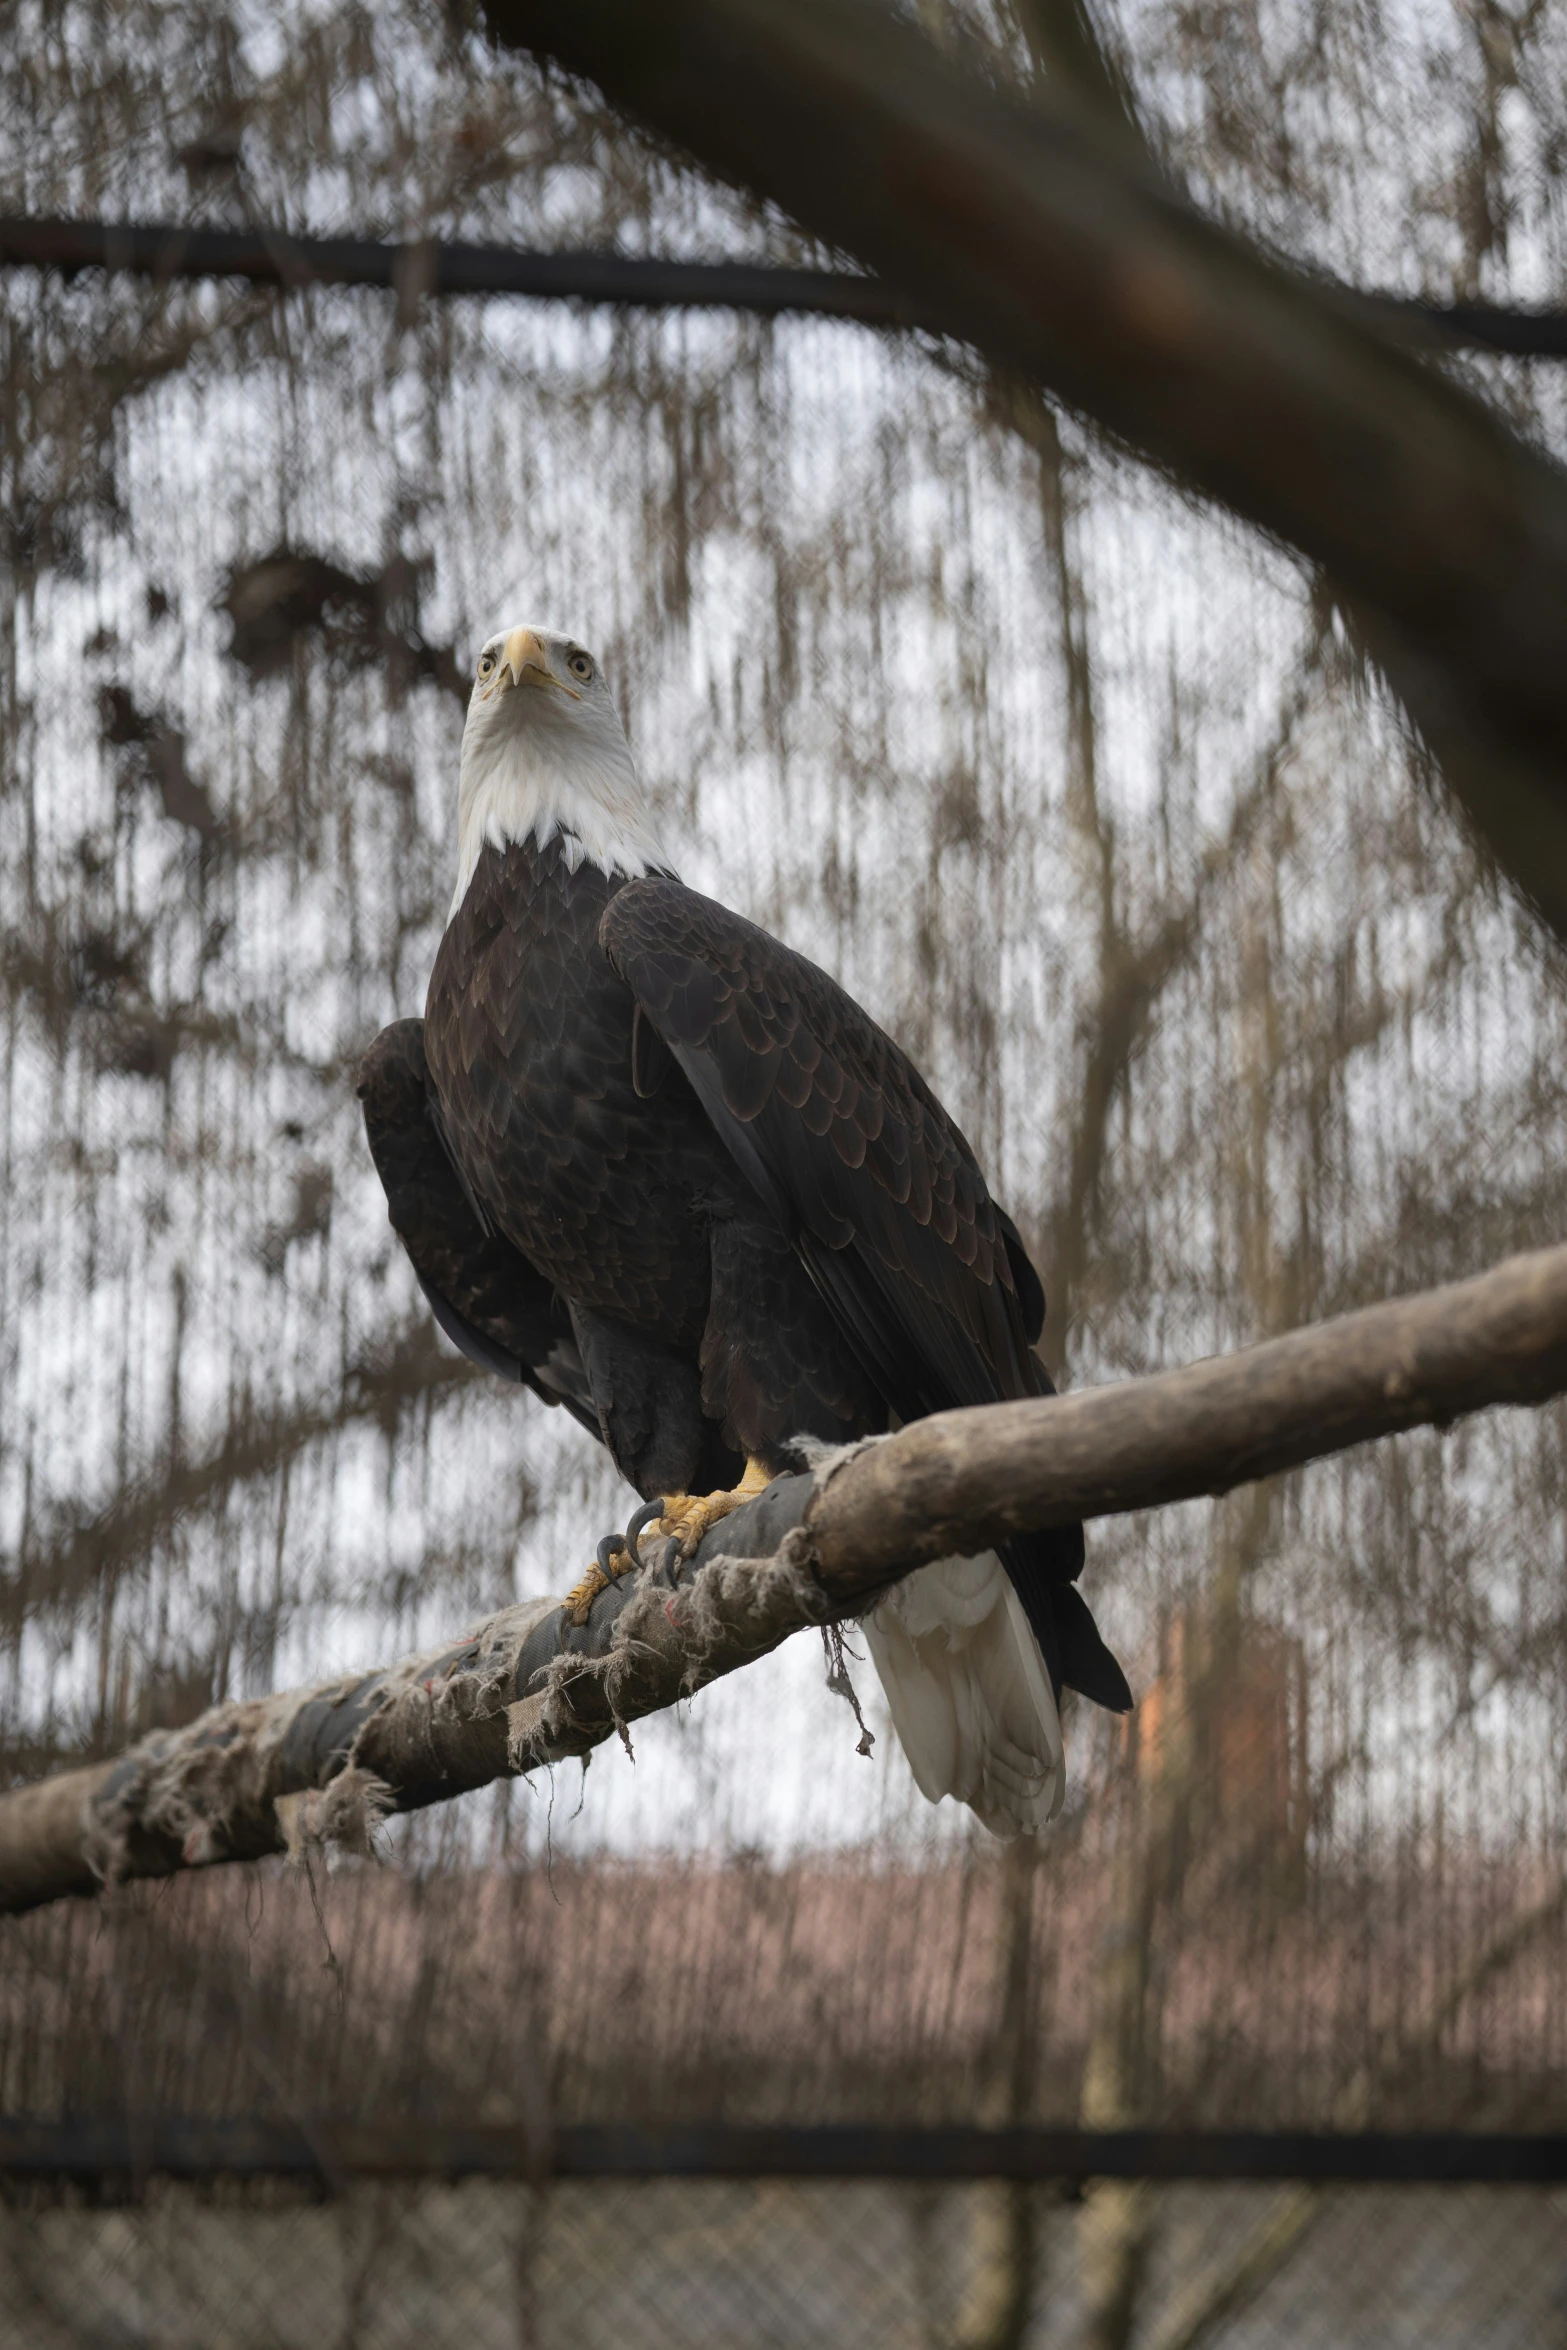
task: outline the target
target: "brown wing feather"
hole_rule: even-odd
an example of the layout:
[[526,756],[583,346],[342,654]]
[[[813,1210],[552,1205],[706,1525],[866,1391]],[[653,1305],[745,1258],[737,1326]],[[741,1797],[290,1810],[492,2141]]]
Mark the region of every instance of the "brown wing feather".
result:
[[733,913],[671,880],[656,878],[630,884],[612,899],[599,926],[602,943],[748,1177],[788,1231],[846,1330],[901,1415],[1039,1393],[1003,1227],[966,1139],[895,1042],[821,969]]
[[465,1354],[485,1368],[528,1385],[550,1403],[562,1403],[597,1436],[598,1417],[571,1329],[552,1287],[503,1236],[487,1230],[441,1140],[424,1052],[423,1022],[411,1019],[396,1023],[378,1034],[361,1062],[357,1084],[370,1148],[387,1196],[389,1215],[444,1332]]

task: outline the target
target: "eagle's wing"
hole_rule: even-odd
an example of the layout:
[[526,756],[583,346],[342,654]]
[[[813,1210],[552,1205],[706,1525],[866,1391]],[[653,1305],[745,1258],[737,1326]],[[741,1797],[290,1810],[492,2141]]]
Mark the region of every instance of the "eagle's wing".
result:
[[1039,1392],[1002,1224],[965,1139],[899,1048],[825,972],[731,911],[661,876],[630,883],[612,898],[600,924],[601,941],[743,1172],[791,1237],[842,1329],[900,1418]]
[[595,1437],[601,1434],[588,1380],[566,1315],[550,1283],[502,1236],[488,1229],[445,1147],[425,1059],[422,1021],[407,1018],[377,1035],[360,1064],[358,1083],[369,1145],[387,1196],[390,1220],[401,1239],[440,1326],[455,1345],[481,1367],[530,1387],[549,1403],[562,1403]]
[[[993,1205],[968,1143],[900,1049],[824,971],[732,912],[663,876],[631,882],[610,899],[599,938],[663,1044],[679,1064],[733,1158],[791,1238],[844,1336],[899,1419],[1050,1392],[1049,1380],[1029,1349],[1043,1312],[1043,1296],[1015,1230]],[[1121,1711],[1132,1702],[1123,1676],[1070,1582],[1083,1563],[1080,1527],[1021,1537],[1001,1552],[1052,1676]],[[1021,1259],[1030,1277],[1021,1296],[1013,1260]]]

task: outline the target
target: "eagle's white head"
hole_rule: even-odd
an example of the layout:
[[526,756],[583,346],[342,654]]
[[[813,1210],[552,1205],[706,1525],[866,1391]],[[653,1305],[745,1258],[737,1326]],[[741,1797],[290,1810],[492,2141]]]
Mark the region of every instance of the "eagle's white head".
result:
[[572,637],[547,629],[517,626],[492,634],[480,651],[461,745],[457,881],[451,912],[460,906],[486,841],[499,845],[533,836],[542,847],[558,835],[571,868],[585,862],[631,878],[669,865],[653,825],[625,734],[596,659]]

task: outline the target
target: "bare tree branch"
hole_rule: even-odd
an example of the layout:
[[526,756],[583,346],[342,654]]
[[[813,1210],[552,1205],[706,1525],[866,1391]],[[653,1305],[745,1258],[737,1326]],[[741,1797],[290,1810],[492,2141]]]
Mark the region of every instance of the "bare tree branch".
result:
[[156,1732],[116,1759],[0,1795],[0,1911],[16,1911],[106,1882],[333,1841],[363,1850],[383,1813],[415,1809],[590,1748],[771,1649],[800,1628],[856,1613],[913,1565],[955,1552],[972,1553],[1018,1531],[1212,1494],[1372,1439],[1501,1403],[1538,1402],[1567,1390],[1567,1247],[1519,1257],[1474,1280],[1383,1305],[1170,1373],[1055,1398],[942,1414],[783,1478],[708,1534],[694,1560],[678,1563],[672,1546],[598,1595],[581,1625],[561,1602],[543,1598],[504,1610],[460,1640],[390,1667],[286,1694],[218,1705],[181,1730]]
[[1028,100],[1001,90],[868,0],[694,0],[648,11],[635,0],[486,0],[486,20],[499,39],[551,56],[725,177],[782,206],[813,233],[869,265],[994,365],[1047,385],[1157,463],[1326,566],[1469,811],[1513,877],[1567,937],[1567,663],[1567,476],[1338,293],[1287,269],[1200,215],[1142,159],[1109,108],[1075,94],[1069,74],[1042,77]]

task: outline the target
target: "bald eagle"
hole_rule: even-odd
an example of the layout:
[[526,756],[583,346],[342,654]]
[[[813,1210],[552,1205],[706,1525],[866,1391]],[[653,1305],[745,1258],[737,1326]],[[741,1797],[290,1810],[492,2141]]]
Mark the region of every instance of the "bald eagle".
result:
[[[607,1446],[623,1476],[686,1544],[789,1465],[799,1438],[843,1442],[941,1409],[1051,1393],[1035,1353],[1045,1297],[1014,1224],[991,1198],[968,1143],[903,1052],[825,972],[765,932],[680,882],[659,837],[599,662],[571,636],[521,625],[493,635],[480,652],[461,745],[457,882],[424,1013],[381,1033],[360,1071],[368,1137],[397,1229],[442,1329],[473,1360],[563,1406]],[[1084,1553],[1081,1527],[1017,1537],[999,1552],[923,1566],[887,1593],[864,1620],[895,1728],[923,1793],[963,1799],[998,1836],[1038,1830],[1059,1808],[1065,1776],[1057,1700],[1066,1685],[1119,1712],[1131,1696],[1075,1585]],[[631,1561],[601,1545],[601,1576]]]

